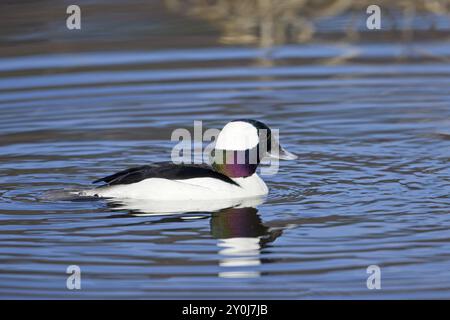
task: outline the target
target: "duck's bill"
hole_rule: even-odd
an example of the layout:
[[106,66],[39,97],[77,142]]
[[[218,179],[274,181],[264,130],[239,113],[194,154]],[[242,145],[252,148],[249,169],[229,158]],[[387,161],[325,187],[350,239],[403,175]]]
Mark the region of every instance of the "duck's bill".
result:
[[274,152],[273,151],[269,153],[269,155],[270,157],[275,159],[290,160],[294,160],[298,158],[297,155],[294,154],[284,149],[283,147],[279,146],[280,147],[275,149],[279,149]]

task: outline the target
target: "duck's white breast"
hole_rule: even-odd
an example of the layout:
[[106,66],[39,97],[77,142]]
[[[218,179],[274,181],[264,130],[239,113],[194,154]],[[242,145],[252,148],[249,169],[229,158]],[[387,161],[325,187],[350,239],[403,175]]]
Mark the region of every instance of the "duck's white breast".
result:
[[221,180],[207,177],[186,179],[182,180],[172,180],[160,178],[149,178],[136,183],[102,187],[85,191],[82,195],[92,196],[96,195],[100,197],[123,198],[144,199],[172,201],[181,200],[204,200],[225,199],[244,198],[265,195],[268,193],[268,188],[262,179],[256,173],[251,176],[244,178],[232,178],[238,185],[231,184]]

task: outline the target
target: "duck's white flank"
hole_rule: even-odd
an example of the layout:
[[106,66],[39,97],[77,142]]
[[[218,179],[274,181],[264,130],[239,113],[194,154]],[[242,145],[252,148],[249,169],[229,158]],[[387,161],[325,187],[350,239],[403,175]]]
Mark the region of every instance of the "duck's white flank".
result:
[[217,211],[226,208],[240,208],[255,207],[264,202],[264,196],[259,196],[257,197],[247,198],[223,199],[205,200],[207,199],[189,201],[183,200],[157,201],[149,199],[133,199],[127,198],[113,199],[114,203],[114,208],[118,210],[127,210],[131,211],[133,215],[143,216],[179,213],[194,212]]
[[149,178],[136,183],[128,184],[107,186],[93,189],[82,192],[81,195],[86,196],[96,196],[110,198],[123,198],[155,200],[155,201],[164,200],[211,200],[228,198],[233,199],[263,196],[268,193],[268,188],[262,179],[256,173],[251,176],[243,178],[232,178],[239,186],[231,184],[221,180],[207,177],[186,179],[184,180],[172,180],[160,178]]

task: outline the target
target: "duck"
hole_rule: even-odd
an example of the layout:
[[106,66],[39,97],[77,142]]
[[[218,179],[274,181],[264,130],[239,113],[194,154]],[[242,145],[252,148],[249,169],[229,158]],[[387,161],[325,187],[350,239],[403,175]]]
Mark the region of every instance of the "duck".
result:
[[94,184],[103,183],[100,186],[80,192],[79,196],[98,197],[111,199],[121,199],[153,201],[174,201],[186,205],[190,201],[202,201],[208,203],[225,201],[237,203],[239,199],[252,198],[266,196],[269,190],[265,183],[256,172],[256,170],[262,159],[268,157],[276,159],[293,160],[298,156],[282,148],[278,140],[272,137],[272,131],[267,125],[260,121],[251,119],[238,119],[228,122],[222,129],[217,137],[211,157],[211,164],[193,164],[166,162],[161,162],[130,168],[96,180]]

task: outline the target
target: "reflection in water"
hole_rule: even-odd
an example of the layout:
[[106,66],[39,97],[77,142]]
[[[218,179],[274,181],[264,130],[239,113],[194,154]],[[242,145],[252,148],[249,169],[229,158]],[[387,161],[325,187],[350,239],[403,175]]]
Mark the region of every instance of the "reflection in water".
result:
[[252,207],[244,208],[229,208],[213,214],[210,221],[211,229],[211,233],[214,238],[219,239],[218,245],[220,248],[219,253],[222,257],[219,266],[231,269],[228,271],[219,272],[219,277],[237,278],[246,277],[256,277],[260,276],[260,272],[251,268],[261,265],[260,253],[262,248],[268,243],[273,241],[283,233],[280,229],[272,230],[263,224],[256,208]]
[[129,210],[133,214],[142,215],[158,215],[178,213],[199,212],[211,212],[233,207],[255,207],[260,204],[265,200],[265,197],[254,197],[256,198],[236,199],[202,200],[188,201],[158,201],[142,199],[106,199],[108,202],[108,206],[117,210]]
[[[311,41],[322,28],[318,28],[318,23],[326,24],[326,20],[335,17],[325,29],[334,34],[344,35],[344,40],[357,40],[362,32],[369,30],[365,27],[366,9],[369,5],[374,4],[372,0],[326,0],[322,1],[310,0],[246,0],[242,1],[226,0],[207,1],[201,0],[165,0],[167,7],[172,11],[203,19],[218,27],[221,31],[221,42],[228,44],[252,44],[266,47],[293,42],[304,42]],[[419,21],[422,28],[427,28],[429,32],[435,31],[440,21],[447,20],[449,0],[434,1],[424,0],[410,0],[408,1],[379,1],[375,3],[383,8],[383,31],[397,31],[399,28],[403,39],[410,39],[413,35],[413,23]],[[344,17],[348,24],[343,24],[338,17]]]
[[[133,199],[109,200],[107,205],[114,210],[128,210],[133,216],[150,216],[171,215],[175,213],[198,212],[209,212],[220,209],[219,211],[213,212],[210,221],[211,235],[218,240],[219,253],[221,257],[218,266],[231,269],[219,273],[219,277],[238,278],[258,277],[261,273],[253,268],[262,264],[260,256],[261,249],[281,235],[283,231],[279,228],[270,228],[264,225],[255,207],[263,202],[264,198],[251,198],[249,199],[230,199],[213,202],[209,201],[173,202],[163,201],[159,202]],[[158,222],[165,222],[169,220],[164,219]]]

